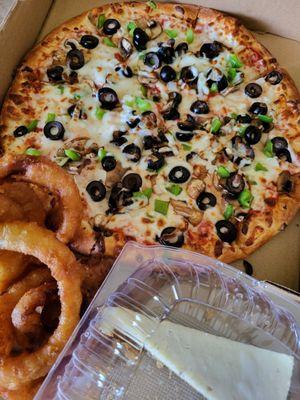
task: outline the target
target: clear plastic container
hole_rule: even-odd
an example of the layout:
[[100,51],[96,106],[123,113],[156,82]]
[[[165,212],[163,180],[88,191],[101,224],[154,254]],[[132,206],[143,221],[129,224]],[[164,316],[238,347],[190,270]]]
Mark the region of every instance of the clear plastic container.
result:
[[[122,333],[122,329],[115,331],[113,336],[104,333],[100,328],[105,322],[105,309],[113,305],[136,311],[151,320],[151,331],[145,333],[149,336],[164,319],[219,336],[294,356],[294,366],[289,399],[300,399],[300,330],[299,325],[300,305],[277,294],[270,285],[258,281],[227,265],[205,256],[183,250],[158,246],[144,246],[131,242],[126,245],[68,343],[50,372],[35,398],[37,400],[106,400],[115,399],[138,400],[193,400],[204,398],[183,380],[153,359],[143,347],[143,342]],[[144,325],[136,328],[145,331]]]

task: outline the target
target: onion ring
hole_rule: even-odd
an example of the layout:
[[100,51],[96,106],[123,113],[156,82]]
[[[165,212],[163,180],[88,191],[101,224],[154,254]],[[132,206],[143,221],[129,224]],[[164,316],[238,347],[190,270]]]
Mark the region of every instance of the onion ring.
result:
[[0,167],[0,179],[3,179],[11,175],[18,174],[18,178],[22,181],[29,182],[47,188],[59,197],[62,210],[62,220],[57,230],[56,235],[59,240],[65,243],[71,241],[80,225],[82,213],[82,203],[78,189],[72,177],[68,174],[60,167],[51,161],[44,157],[34,157],[23,155],[13,155],[9,154],[1,158]]
[[0,392],[3,399],[14,400],[32,400],[40,387],[43,381],[43,379],[39,379],[31,384],[22,386],[20,389],[12,391],[6,390],[0,387]]
[[[7,222],[17,220],[26,220],[35,221],[40,224],[44,223],[46,215],[45,211],[39,198],[26,182],[8,182],[0,185],[0,222]],[[19,253],[4,251],[0,251],[0,293],[2,293],[26,268],[30,259]]]
[[19,205],[14,201],[5,195],[4,195],[0,193],[0,222],[12,221],[17,220],[22,220],[24,216],[24,215]]
[[27,267],[31,260],[30,258],[25,256],[22,254],[15,252],[8,251],[2,250],[4,251],[0,251],[0,294],[4,292],[8,288],[10,284],[20,276]]
[[46,302],[47,296],[57,289],[55,282],[46,282],[41,285],[35,288],[28,290],[20,299],[14,308],[11,315],[13,326],[20,332],[24,334],[35,335],[40,334],[42,330],[42,326],[41,315],[36,311],[37,307],[43,307]]
[[0,192],[12,200],[19,205],[23,213],[23,218],[15,218],[15,220],[34,221],[40,225],[44,224],[46,217],[46,212],[41,201],[38,196],[28,183],[24,182],[6,182],[0,185]]
[[104,250],[104,243],[102,234],[99,232],[95,232],[87,221],[83,219],[74,239],[70,244],[71,249],[77,253],[88,256],[91,255],[99,255],[103,254]]
[[18,302],[21,297],[30,289],[38,286],[47,281],[51,278],[51,272],[46,268],[39,268],[32,271],[25,277],[10,287],[7,292],[0,296],[0,357],[7,355],[10,353],[14,345],[14,330],[11,319],[11,314],[15,306]]
[[15,390],[22,386],[40,378],[46,375],[79,321],[79,316],[82,296],[81,295],[81,273],[80,268],[72,252],[62,243],[58,241],[53,233],[39,226],[35,223],[14,222],[0,224],[0,249],[20,252],[35,257],[48,266],[54,279],[57,281],[58,289],[61,305],[61,312],[58,326],[47,342],[34,352],[30,353],[23,353],[19,355],[3,357],[0,361],[0,387],[9,390]]

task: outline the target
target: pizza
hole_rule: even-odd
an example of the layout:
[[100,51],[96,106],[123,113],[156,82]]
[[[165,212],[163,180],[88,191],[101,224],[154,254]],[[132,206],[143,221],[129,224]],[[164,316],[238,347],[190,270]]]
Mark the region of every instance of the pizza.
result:
[[276,60],[239,21],[218,11],[193,5],[149,2],[145,3],[133,2],[111,4],[96,8],[70,20],[55,29],[28,54],[20,65],[3,105],[1,117],[1,146],[4,154],[26,154],[33,157],[45,156],[55,162],[72,176],[80,191],[84,212],[78,237],[71,245],[75,252],[88,255],[94,251],[96,241],[106,256],[116,256],[128,239],[147,244],[159,244],[185,248],[229,262],[246,256],[284,229],[299,208],[300,136],[299,93],[287,72],[279,66]]

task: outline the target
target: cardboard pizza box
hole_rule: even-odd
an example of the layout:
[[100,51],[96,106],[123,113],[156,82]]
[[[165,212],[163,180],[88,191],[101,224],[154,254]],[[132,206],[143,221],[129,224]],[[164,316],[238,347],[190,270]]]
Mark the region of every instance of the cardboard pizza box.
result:
[[[37,41],[44,37],[47,33],[64,21],[86,10],[110,2],[101,0],[2,0],[0,10],[0,52],[1,56],[0,71],[0,102],[11,82],[13,71],[24,55],[33,45]],[[250,2],[245,0],[177,0],[177,2],[199,4],[222,10],[240,18],[249,29],[254,30],[259,41],[267,47],[278,60],[280,64],[288,70],[300,89],[300,32],[298,28],[298,22],[300,18],[300,0],[254,0]],[[253,266],[255,279],[272,281],[278,285],[298,291],[300,283],[300,215],[298,215],[289,226],[247,259]],[[233,264],[243,270],[243,262],[237,262]],[[288,296],[296,296],[289,292]]]

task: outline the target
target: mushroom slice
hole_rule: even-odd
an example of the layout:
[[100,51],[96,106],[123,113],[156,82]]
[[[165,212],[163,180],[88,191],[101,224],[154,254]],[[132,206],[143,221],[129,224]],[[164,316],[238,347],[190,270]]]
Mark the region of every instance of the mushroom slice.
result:
[[198,225],[201,221],[204,214],[200,211],[189,207],[186,203],[187,202],[171,199],[170,201],[175,213],[184,217],[194,226]]
[[193,167],[193,174],[198,178],[202,180],[206,177],[208,172],[205,166],[200,164],[195,164]]
[[146,86],[155,84],[158,80],[157,75],[156,76],[155,72],[151,72],[143,70],[140,70],[138,74],[138,80],[141,84]]
[[116,162],[116,167],[112,170],[106,173],[105,185],[107,188],[111,188],[112,187],[118,182],[120,182],[121,179],[125,173],[128,169],[123,168],[120,162]]
[[283,193],[289,193],[293,191],[294,189],[294,180],[292,175],[287,171],[282,171],[279,176],[278,178],[277,185],[278,192]]
[[187,192],[189,196],[193,199],[196,199],[199,195],[201,193],[205,190],[205,183],[200,179],[192,179],[187,186]]
[[123,58],[126,59],[131,55],[133,51],[133,47],[130,41],[127,39],[123,37],[122,37],[119,43],[120,52]]
[[221,191],[223,190],[223,185],[222,185],[220,177],[218,176],[216,172],[214,172],[212,177],[212,181],[213,185],[214,186],[216,190]]
[[147,23],[146,33],[147,33],[151,40],[155,39],[161,34],[163,30],[161,25],[158,21],[152,20],[148,20]]

